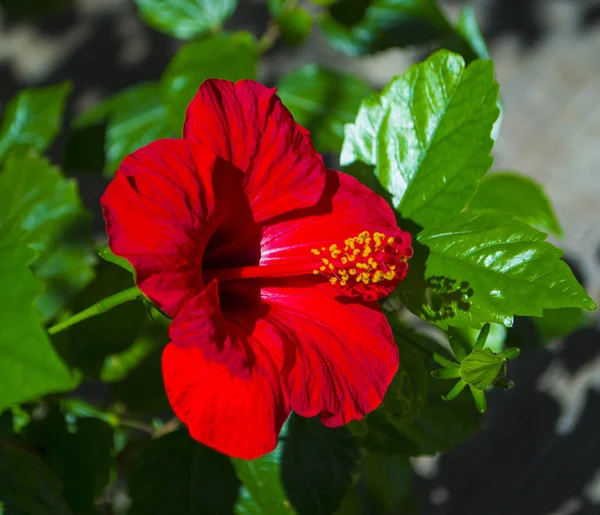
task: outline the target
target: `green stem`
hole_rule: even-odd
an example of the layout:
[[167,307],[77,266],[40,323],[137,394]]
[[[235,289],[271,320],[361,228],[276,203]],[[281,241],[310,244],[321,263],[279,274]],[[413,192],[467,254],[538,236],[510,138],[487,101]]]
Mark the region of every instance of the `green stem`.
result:
[[48,333],[53,335],[88,318],[101,314],[119,305],[129,301],[134,300],[142,296],[141,292],[137,287],[133,287],[101,300],[84,310],[53,326],[48,329]]

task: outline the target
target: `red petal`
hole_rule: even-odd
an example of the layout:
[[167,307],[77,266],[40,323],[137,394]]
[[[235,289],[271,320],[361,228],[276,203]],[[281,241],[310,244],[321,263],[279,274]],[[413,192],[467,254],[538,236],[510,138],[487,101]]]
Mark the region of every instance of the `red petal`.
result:
[[379,405],[399,365],[398,349],[387,321],[377,303],[343,303],[327,295],[318,288],[302,287],[282,287],[263,290],[263,297],[271,306],[268,317],[271,323],[288,336],[295,349],[295,360],[293,366],[287,367],[284,382],[291,408],[302,416],[311,417],[320,413],[324,425],[338,426],[363,417]]
[[[261,264],[268,265],[306,263],[307,259],[315,259],[315,269],[321,265],[320,259],[312,255],[311,249],[329,248],[333,243],[341,247],[347,238],[355,237],[363,231],[382,232],[388,237],[401,237],[403,241],[402,245],[409,247],[411,243],[411,235],[399,229],[393,211],[385,200],[351,176],[334,170],[327,170],[327,183],[322,198],[314,208],[305,211],[302,217],[290,218],[264,227],[261,245]],[[397,286],[398,280],[404,277],[406,268],[395,282],[388,281],[368,285],[374,298],[384,298]]]
[[274,342],[273,329],[262,319],[257,320],[251,334],[245,334],[245,328],[231,323],[221,313],[216,282],[212,281],[203,293],[193,299],[173,321],[170,332],[173,342],[166,347],[163,356],[163,372],[167,395],[175,413],[188,427],[193,438],[226,454],[244,459],[252,459],[269,452],[275,448],[280,430],[289,413],[284,400],[279,378],[282,356],[281,349],[266,349],[265,345]]
[[325,172],[321,156],[314,151],[308,131],[298,125],[272,89],[250,80],[233,83],[228,81],[211,79],[204,82],[188,107],[184,129],[184,138],[200,142],[247,174],[246,190],[251,203],[255,221],[259,222],[299,208],[313,206],[320,198],[325,182]]
[[136,283],[145,295],[170,316],[175,315],[186,301],[203,288],[201,268],[204,251],[208,241],[216,229],[231,213],[240,209],[245,200],[240,172],[210,151],[195,143],[183,140],[158,140],[135,152],[124,160],[101,200],[110,247],[114,253],[127,259],[136,270]]

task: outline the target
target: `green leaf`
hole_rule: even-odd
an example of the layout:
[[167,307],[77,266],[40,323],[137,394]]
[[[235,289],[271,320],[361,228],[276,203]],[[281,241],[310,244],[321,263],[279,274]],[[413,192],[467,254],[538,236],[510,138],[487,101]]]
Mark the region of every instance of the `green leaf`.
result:
[[428,375],[422,354],[411,345],[403,341],[401,336],[396,337],[400,352],[400,368],[389,386],[379,411],[383,411],[391,422],[398,427],[408,426],[417,418],[427,399],[428,381]]
[[392,424],[383,413],[373,412],[367,419],[369,426],[369,431],[363,442],[367,448],[386,455],[394,454],[405,457],[429,455],[448,451],[458,444],[468,440],[479,427],[481,420],[479,413],[473,408],[473,401],[470,395],[463,393],[450,403],[441,399],[441,395],[446,393],[447,387],[446,382],[429,377],[428,399],[415,422],[407,427],[399,428]]
[[194,38],[205,32],[219,29],[224,22],[234,13],[237,5],[237,0],[135,0],[141,16],[148,25],[176,38],[185,40]]
[[5,514],[38,514],[71,515],[71,512],[61,495],[62,486],[60,482],[50,471],[39,458],[26,452],[6,446],[0,446],[0,497]]
[[269,11],[270,14],[275,17],[280,13],[284,6],[287,0],[267,0],[267,7]]
[[572,307],[595,311],[596,305],[577,281],[566,263],[560,259],[563,252],[545,241],[546,235],[499,212],[469,211],[436,226],[428,228],[418,235],[418,243],[427,247],[425,279],[429,289],[430,301],[419,291],[412,291],[401,285],[399,291],[409,309],[423,318],[445,328],[449,326],[479,328],[485,321],[512,326],[513,315],[542,316],[544,309]]
[[455,30],[460,34],[469,45],[477,57],[484,59],[490,59],[490,56],[488,48],[478,23],[473,7],[470,5],[464,5],[455,26]]
[[189,437],[187,430],[180,430],[166,435],[150,442],[134,461],[127,476],[127,482],[132,503],[129,515],[196,515],[232,513],[239,487],[239,482],[229,459],[225,456],[196,442]]
[[270,453],[257,459],[251,460],[232,459],[233,464],[236,474],[242,485],[235,509],[235,515],[281,515],[295,513],[287,499],[280,479],[280,467],[283,446],[281,440],[276,449]]
[[364,486],[368,492],[368,496],[376,502],[381,511],[375,513],[392,514],[408,514],[403,505],[413,496],[413,471],[407,459],[396,456],[387,456],[370,452],[366,452],[362,464],[362,476],[364,480]]
[[79,515],[95,515],[94,500],[101,495],[109,481],[111,470],[115,464],[111,455],[113,444],[113,430],[106,422],[93,418],[79,418],[69,432],[63,414],[54,409],[43,420],[34,422],[27,427],[25,437],[29,444],[34,446],[42,452],[49,467],[57,476],[63,484],[63,495],[73,513]]
[[486,177],[479,183],[476,193],[469,202],[469,209],[490,209],[504,212],[506,216],[511,216],[525,223],[544,231],[552,233],[558,236],[562,235],[562,231],[552,207],[540,184],[533,180],[520,174],[510,173],[495,173]]
[[362,80],[354,76],[323,68],[313,64],[309,64],[283,76],[277,84],[278,94],[297,122],[311,131],[311,136],[317,149],[322,152],[339,152],[342,144],[344,132],[344,125],[353,121],[359,108],[362,99],[371,95],[373,90]]
[[0,376],[2,380],[2,387],[0,391],[0,409],[19,403],[31,400],[39,396],[52,392],[66,391],[75,387],[75,381],[63,363],[57,355],[40,324],[40,318],[32,304],[39,292],[41,286],[27,266],[32,257],[30,250],[3,241],[2,229],[0,225],[0,281],[4,287],[0,306]]
[[434,0],[377,0],[357,2],[353,0],[341,0],[333,5],[322,24],[322,29],[332,47],[338,51],[351,56],[357,56],[374,53],[393,47],[402,47],[434,41],[453,31]]
[[66,99],[71,87],[68,82],[48,87],[24,90],[19,93],[6,105],[0,130],[0,162],[12,150],[17,150],[25,148],[31,148],[41,152],[47,149],[57,135],[61,122]]
[[255,39],[251,34],[244,32],[229,34],[219,34],[212,37],[184,45],[177,53],[169,64],[161,79],[160,86],[164,103],[168,108],[169,121],[171,132],[177,135],[181,134],[185,114],[187,107],[203,81],[210,78],[218,78],[233,81],[244,79],[252,79],[256,77],[258,62],[258,58]]
[[543,317],[533,319],[535,325],[545,340],[550,340],[556,338],[560,338],[572,333],[579,329],[590,325],[590,318],[583,310],[576,308],[564,308],[560,309],[552,309],[544,310]]
[[284,489],[291,504],[299,514],[323,515],[333,513],[340,505],[352,483],[353,475],[357,472],[360,453],[356,439],[352,435],[345,427],[331,428],[324,426],[318,418],[307,419],[292,414],[287,425],[287,434],[283,436],[284,444],[281,460],[281,476]]
[[312,28],[313,21],[311,15],[304,9],[297,8],[295,9],[286,9],[280,12],[277,16],[277,24],[281,32],[282,37],[287,44],[292,45],[297,45],[303,42],[309,34]]
[[343,166],[358,160],[374,166],[379,182],[392,194],[394,207],[404,216],[423,226],[433,224],[460,212],[475,191],[478,182],[491,166],[492,128],[498,116],[498,86],[493,77],[493,62],[478,60],[466,67],[463,58],[447,51],[439,51],[424,62],[413,66],[402,76],[393,80],[378,97],[374,96],[363,102],[355,122],[346,126],[341,161]]
[[[507,330],[506,326],[498,324],[491,324],[490,332],[485,344],[485,348],[488,348],[496,353],[503,351],[507,334]],[[455,329],[453,328],[460,338],[468,343],[470,349],[473,349],[480,331],[478,329],[470,328]]]
[[168,116],[167,109],[162,101],[159,86],[155,83],[143,83],[130,88],[106,100],[78,118],[75,123],[76,128],[85,128],[108,119],[105,147],[106,158],[105,169],[105,176],[112,177],[115,173],[124,157],[155,140],[168,137],[172,135],[168,127]]
[[0,189],[4,189],[6,197],[4,208],[4,222],[1,235],[29,246],[39,252],[46,251],[58,235],[83,212],[76,182],[71,179],[65,179],[58,168],[54,167],[44,158],[29,156],[9,156],[0,175]]

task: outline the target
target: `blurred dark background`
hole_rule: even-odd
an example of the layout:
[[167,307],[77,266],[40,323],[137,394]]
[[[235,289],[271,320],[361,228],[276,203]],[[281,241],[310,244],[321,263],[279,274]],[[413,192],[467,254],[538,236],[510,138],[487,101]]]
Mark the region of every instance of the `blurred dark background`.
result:
[[[529,349],[512,369],[517,386],[511,393],[495,393],[491,398],[487,427],[471,441],[444,456],[415,460],[416,485],[423,515],[600,515],[600,335],[595,324],[543,347],[523,320],[509,334]],[[560,244],[595,301],[600,299],[600,181],[598,177],[600,126],[600,2],[581,0],[472,0],[495,61],[505,107],[503,126],[495,149],[496,169],[516,169],[539,180],[546,188],[567,235]],[[20,88],[72,80],[74,87],[67,114],[71,118],[105,97],[141,81],[158,79],[180,43],[143,25],[131,0],[0,0],[0,104],[5,104]],[[282,73],[308,61],[360,74],[375,87],[381,87],[422,54],[414,51],[390,50],[369,58],[352,59],[335,53],[315,28],[306,44],[296,50],[278,44],[261,59],[260,79],[271,84]],[[227,28],[248,30],[258,35],[265,30],[269,16],[264,0],[242,0]],[[85,200],[94,212],[104,183],[99,174],[83,170],[77,173]],[[52,159],[61,163],[66,147],[66,137],[61,137],[52,151]],[[441,3],[452,16],[465,1],[445,0]]]

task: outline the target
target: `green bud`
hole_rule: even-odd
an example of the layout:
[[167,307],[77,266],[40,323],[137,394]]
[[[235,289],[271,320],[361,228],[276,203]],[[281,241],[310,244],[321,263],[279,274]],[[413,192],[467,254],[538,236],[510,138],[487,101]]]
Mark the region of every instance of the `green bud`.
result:
[[499,377],[503,377],[504,373],[506,360],[503,355],[493,353],[490,349],[474,350],[461,364],[461,376],[466,383],[478,389],[484,389],[493,385]]

